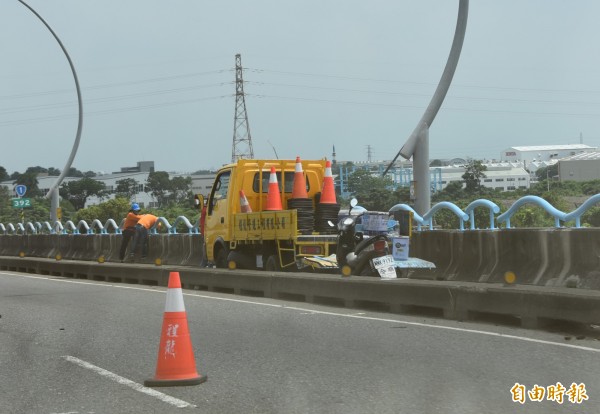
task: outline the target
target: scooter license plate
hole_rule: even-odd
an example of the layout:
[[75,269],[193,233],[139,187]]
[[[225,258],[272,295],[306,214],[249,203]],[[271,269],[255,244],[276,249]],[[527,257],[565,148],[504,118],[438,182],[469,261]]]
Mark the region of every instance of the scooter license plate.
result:
[[384,255],[386,256],[376,257],[372,259],[372,264],[379,274],[381,278],[388,279],[398,278],[397,277],[395,269],[395,263],[394,259],[392,255]]

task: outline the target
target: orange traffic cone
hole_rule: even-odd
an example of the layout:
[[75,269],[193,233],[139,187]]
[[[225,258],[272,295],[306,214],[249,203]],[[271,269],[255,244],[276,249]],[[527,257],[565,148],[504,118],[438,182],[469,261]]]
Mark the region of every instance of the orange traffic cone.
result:
[[268,193],[267,197],[266,206],[265,210],[269,211],[278,210],[282,210],[282,205],[281,200],[275,168],[271,167],[270,173]]
[[240,190],[239,192],[240,196],[240,200],[241,212],[243,213],[247,213],[252,212],[252,210],[247,199],[243,190]]
[[306,187],[306,183],[302,168],[302,165],[299,157],[296,158],[295,172],[293,184],[293,189],[291,197],[293,199],[304,198],[308,198]]
[[188,385],[196,385],[206,381],[208,376],[200,376],[196,369],[194,355],[189,332],[181,287],[179,272],[170,272],[165,309],[158,354],[156,373],[154,379],[144,381],[144,385],[148,387],[154,387]]
[[337,204],[334,185],[331,168],[331,162],[326,160],[325,176],[324,176],[322,192],[321,191],[320,204]]

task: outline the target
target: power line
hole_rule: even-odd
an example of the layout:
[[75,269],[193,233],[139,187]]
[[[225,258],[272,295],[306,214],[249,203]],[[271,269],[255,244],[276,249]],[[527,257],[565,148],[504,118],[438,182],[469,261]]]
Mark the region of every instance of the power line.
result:
[[[366,106],[399,108],[410,109],[424,109],[425,106],[407,105],[371,102],[349,101],[330,99],[326,99],[310,98],[273,95],[246,94],[246,96],[250,97],[287,100],[297,101],[325,103],[346,104]],[[444,106],[445,111],[479,112],[527,115],[561,116],[588,117],[599,117],[600,114],[587,114],[575,113],[553,112],[518,111],[506,110],[498,110],[475,108],[460,108]]]
[[[193,99],[183,100],[146,105],[127,107],[95,111],[87,111],[84,115],[91,116],[102,115],[134,111],[177,105],[189,103],[194,103],[203,101],[214,100],[232,97],[234,95],[225,95]],[[56,115],[56,116],[32,118],[0,122],[0,127],[7,126],[33,123],[38,122],[55,121],[65,119],[71,119],[74,115]]]
[[[245,70],[257,73],[271,73],[282,74],[305,77],[318,77],[322,78],[376,82],[381,83],[392,83],[413,85],[426,86],[436,86],[436,83],[428,82],[407,81],[395,79],[387,79],[367,78],[346,76],[342,75],[322,74],[301,72],[283,71],[255,68],[245,68]],[[594,90],[568,90],[554,89],[532,88],[508,87],[490,86],[455,84],[453,83],[452,87],[455,88],[457,87],[475,89],[487,89],[505,91],[523,91],[528,92],[561,93],[598,94],[600,91]]]
[[[160,77],[150,78],[146,79],[112,83],[103,84],[85,87],[84,90],[92,90],[103,89],[122,86],[128,86],[160,82],[170,80],[174,80],[206,75],[226,73],[232,71],[232,69],[223,69],[204,72],[196,72],[192,73]],[[61,89],[59,90],[55,90],[18,94],[0,96],[0,99],[17,99],[31,97],[50,95],[54,94],[73,93],[72,89]]]
[[[370,94],[377,94],[395,96],[417,97],[430,98],[431,94],[384,91],[357,89],[339,88],[304,85],[250,81],[246,81],[247,84],[274,86],[292,87],[294,88],[318,90],[325,90],[339,92],[350,92]],[[448,95],[448,98],[454,99],[465,100],[492,101],[520,103],[534,103],[557,104],[563,104],[600,105],[600,102],[578,101],[557,101],[549,100],[527,99],[501,98]]]
[[[90,99],[85,100],[86,104],[102,103],[118,101],[135,98],[160,95],[172,93],[185,92],[211,87],[231,85],[232,81],[213,84],[191,86],[179,88],[174,88],[170,89],[153,91],[107,97]],[[53,103],[18,107],[14,108],[0,109],[0,114],[4,114],[20,112],[25,112],[31,110],[53,109],[73,106],[74,102],[62,102],[60,103]]]

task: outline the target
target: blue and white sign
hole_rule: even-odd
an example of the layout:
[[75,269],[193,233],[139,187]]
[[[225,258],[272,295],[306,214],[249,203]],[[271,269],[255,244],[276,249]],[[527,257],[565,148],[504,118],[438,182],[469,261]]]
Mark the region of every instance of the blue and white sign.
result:
[[16,193],[19,197],[23,197],[25,194],[27,190],[27,187],[24,185],[18,185],[15,187],[15,191]]

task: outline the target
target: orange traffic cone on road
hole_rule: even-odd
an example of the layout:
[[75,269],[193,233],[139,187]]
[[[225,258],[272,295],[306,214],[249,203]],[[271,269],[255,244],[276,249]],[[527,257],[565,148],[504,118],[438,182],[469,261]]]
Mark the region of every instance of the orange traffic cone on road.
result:
[[247,199],[243,190],[239,190],[240,198],[240,202],[241,212],[244,213],[248,213],[252,212],[252,210]]
[[196,385],[206,381],[208,377],[199,375],[196,369],[193,349],[189,332],[181,287],[179,272],[170,272],[165,309],[158,354],[158,359],[155,377],[153,379],[144,381],[144,385],[148,387],[157,387],[187,385]]
[[320,204],[337,204],[334,185],[332,173],[331,168],[331,161],[326,161],[325,175],[323,181],[323,186],[320,199]]
[[274,167],[271,167],[270,174],[268,192],[267,197],[266,206],[265,210],[270,211],[278,210],[282,210],[282,205],[276,173]]
[[304,198],[308,198],[306,187],[306,183],[300,159],[300,157],[296,157],[295,174],[294,176],[293,187],[291,198],[294,199]]

